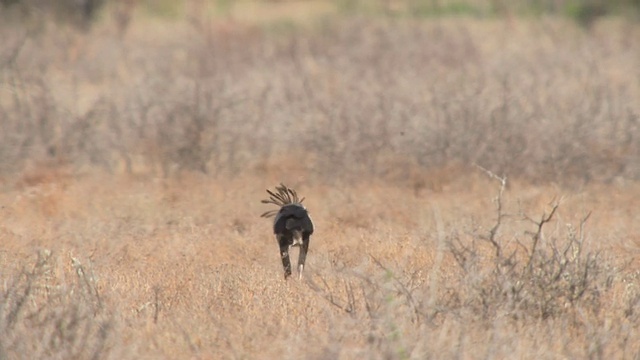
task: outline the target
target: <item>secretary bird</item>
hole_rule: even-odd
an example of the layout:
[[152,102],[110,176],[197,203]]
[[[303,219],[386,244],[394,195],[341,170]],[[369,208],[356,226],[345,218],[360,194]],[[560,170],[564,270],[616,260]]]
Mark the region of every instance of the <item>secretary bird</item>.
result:
[[279,209],[267,211],[260,216],[266,218],[275,217],[273,225],[273,230],[280,249],[280,253],[284,270],[284,276],[286,280],[292,273],[289,255],[289,250],[293,247],[299,246],[298,273],[298,278],[301,280],[309,245],[310,237],[314,231],[314,226],[307,210],[302,204],[304,198],[299,199],[295,190],[289,188],[283,184],[280,184],[275,191],[266,190],[270,197],[261,203],[278,205]]

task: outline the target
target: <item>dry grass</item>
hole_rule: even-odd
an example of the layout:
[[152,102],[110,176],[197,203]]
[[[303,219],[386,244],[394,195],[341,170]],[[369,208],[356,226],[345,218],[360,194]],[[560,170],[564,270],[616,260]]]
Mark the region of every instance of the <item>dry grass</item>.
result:
[[[53,23],[0,25],[0,71],[0,358],[386,358],[637,358],[640,354],[638,325],[640,228],[636,211],[640,204],[640,98],[638,25],[618,19],[602,19],[587,30],[561,19],[520,20],[344,18],[326,19],[300,28],[191,15],[184,21],[134,19],[125,30],[117,20],[105,20],[85,34]],[[269,222],[262,219],[264,190],[282,181],[305,196],[316,226],[303,281],[285,281]],[[504,188],[476,164],[509,177]]]
[[[186,176],[179,180],[146,180],[104,176],[57,180],[3,192],[2,208],[2,351],[8,359],[30,354],[48,358],[146,358],[256,358],[349,358],[502,357],[541,358],[585,357],[628,358],[638,354],[637,338],[638,264],[632,263],[640,250],[634,212],[639,196],[616,198],[616,193],[640,194],[640,188],[633,186],[600,188],[591,186],[577,193],[547,187],[513,184],[502,196],[504,218],[495,238],[507,252],[518,240],[527,248],[537,227],[523,218],[524,213],[536,219],[551,208],[546,203],[561,195],[566,196],[551,220],[543,226],[538,265],[554,257],[548,252],[578,238],[580,254],[571,252],[560,282],[549,280],[544,274],[496,273],[507,268],[485,239],[496,219],[492,197],[498,194],[499,184],[472,172],[467,180],[451,183],[449,189],[415,196],[412,188],[370,184],[337,188],[318,185],[301,187],[319,229],[313,238],[304,281],[283,281],[276,243],[270,234],[270,223],[258,217],[265,207],[258,201],[274,179],[251,177],[214,181],[204,176]],[[509,297],[516,280],[528,280],[518,297]],[[584,287],[584,296],[567,297],[577,283]],[[584,267],[590,271],[585,278],[575,279]],[[455,262],[458,255],[468,256],[464,265]],[[592,214],[581,229],[580,222],[590,210]],[[456,246],[474,247],[475,255]]]

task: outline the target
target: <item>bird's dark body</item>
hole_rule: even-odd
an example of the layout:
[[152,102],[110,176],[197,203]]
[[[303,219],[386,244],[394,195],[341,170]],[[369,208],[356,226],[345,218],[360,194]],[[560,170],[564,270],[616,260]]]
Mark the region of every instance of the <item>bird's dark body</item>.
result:
[[310,237],[314,231],[314,226],[312,221],[306,208],[301,204],[304,199],[298,200],[297,194],[292,190],[281,184],[281,187],[276,187],[277,193],[266,190],[271,196],[271,200],[263,200],[263,203],[271,203],[280,206],[280,210],[274,210],[266,212],[261,216],[266,217],[275,216],[273,226],[273,230],[279,246],[284,272],[285,280],[292,274],[292,272],[289,254],[290,247],[299,246],[298,273],[301,278],[309,246]]
[[274,224],[274,233],[279,244],[281,256],[286,278],[291,275],[291,266],[289,256],[289,249],[294,246],[300,246],[299,258],[298,262],[299,272],[301,274],[305,262],[309,244],[310,237],[315,229],[306,209],[301,204],[290,204],[282,207],[275,217]]

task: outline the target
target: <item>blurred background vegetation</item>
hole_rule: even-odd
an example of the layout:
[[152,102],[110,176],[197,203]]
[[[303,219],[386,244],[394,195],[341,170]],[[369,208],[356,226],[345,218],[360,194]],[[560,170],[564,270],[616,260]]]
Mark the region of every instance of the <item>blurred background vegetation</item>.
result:
[[640,0],[456,0],[229,1],[109,0],[2,0],[0,60],[0,175],[18,174],[36,166],[65,166],[80,172],[90,169],[132,173],[147,172],[168,177],[182,171],[222,174],[299,169],[322,182],[374,178],[392,181],[420,178],[424,172],[481,164],[502,173],[535,181],[580,182],[640,179],[640,87],[638,83],[639,44],[638,39]]
[[238,1],[222,0],[190,0],[182,1],[160,0],[70,0],[49,1],[45,0],[0,0],[5,12],[10,7],[18,8],[21,15],[52,16],[61,21],[67,21],[84,26],[100,19],[105,8],[120,6],[124,3],[135,3],[147,13],[165,17],[176,17],[184,14],[186,4],[192,2],[208,3],[212,11],[223,14],[239,3],[256,2],[266,3],[321,2],[330,4],[338,11],[344,13],[375,14],[396,16],[429,17],[447,15],[468,15],[480,17],[489,17],[513,15],[533,16],[547,14],[566,16],[586,25],[598,17],[608,15],[626,15],[637,19],[640,12],[640,0],[324,0],[320,1],[314,0],[291,1],[287,0],[242,0]]

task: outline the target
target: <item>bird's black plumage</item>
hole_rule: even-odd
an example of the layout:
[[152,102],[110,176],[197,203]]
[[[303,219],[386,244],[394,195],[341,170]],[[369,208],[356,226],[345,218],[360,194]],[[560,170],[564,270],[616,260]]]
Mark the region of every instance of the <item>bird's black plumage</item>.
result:
[[313,234],[314,228],[313,224],[305,207],[300,204],[290,204],[282,207],[277,214],[274,221],[274,234],[284,234],[295,231],[306,232],[310,235]]

